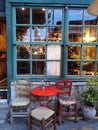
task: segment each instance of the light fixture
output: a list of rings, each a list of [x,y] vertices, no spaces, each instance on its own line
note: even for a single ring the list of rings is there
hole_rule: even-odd
[[[25,9],[24,7],[21,8],[23,12]]]
[[[43,8],[42,11],[45,11],[45,8]]]
[[[88,6],[87,11],[89,14],[93,15],[98,16],[98,0],[94,0],[94,2],[93,2]]]

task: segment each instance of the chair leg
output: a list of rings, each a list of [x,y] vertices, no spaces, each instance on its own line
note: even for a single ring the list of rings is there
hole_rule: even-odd
[[[42,122],[42,130],[46,130],[45,125],[45,119],[43,117]]]
[[[56,113],[54,111],[54,116],[53,114],[54,118],[53,124],[54,126],[54,130],[56,130]]]
[[[32,130],[32,117],[30,112],[29,117],[29,130]]]
[[[62,119],[61,115],[59,115],[59,125],[61,125]]]
[[[75,121],[77,121],[77,119],[78,107],[77,102],[75,105]]]
[[[12,116],[13,110],[11,106],[10,109],[10,123],[13,124],[13,114]]]
[[[62,105],[60,103],[59,112],[59,123],[61,126],[62,118]]]
[[[29,121],[30,113],[31,115],[29,107],[27,107],[28,117],[27,115],[28,126],[30,122]]]

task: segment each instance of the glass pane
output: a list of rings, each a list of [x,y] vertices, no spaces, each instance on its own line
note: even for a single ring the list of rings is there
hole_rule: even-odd
[[[22,75],[21,74],[25,75],[26,74],[30,74],[30,62],[26,61],[17,61],[17,74],[18,74]]]
[[[96,42],[97,38],[97,28],[93,27],[85,27],[84,30],[84,34],[83,41],[86,42]]]
[[[82,73],[85,75],[94,75],[94,64],[95,66],[94,62],[83,62],[82,65]]]
[[[69,27],[69,42],[82,42],[82,27]]]
[[[44,61],[36,61],[32,62],[32,74],[35,75],[45,75],[46,71],[46,65]]]
[[[72,61],[68,62],[67,66],[68,70],[68,75],[80,75],[80,62],[75,61]]]
[[[0,0],[0,12],[5,12],[5,9],[6,5],[5,7],[6,3],[5,0]]]
[[[62,39],[62,27],[57,27],[55,26],[51,27],[52,26],[48,27],[48,35],[49,33],[48,37],[48,41],[60,42]]]
[[[82,25],[82,18],[83,10],[69,10],[69,17],[68,15],[69,19],[69,24],[72,25]]]
[[[60,76],[60,62],[47,62],[47,75],[50,76]]]
[[[35,26],[37,27],[32,27],[32,39],[33,43],[35,41],[46,41],[46,27],[41,26],[39,27]]]
[[[30,22],[30,12],[28,8],[16,8],[16,23],[19,24],[29,24]]]
[[[98,77],[98,63],[97,61],[97,67],[96,74]]]
[[[95,60],[96,52],[96,46],[83,46],[82,51],[82,59],[85,60]]]
[[[68,59],[80,59],[80,46],[68,46]]]
[[[92,15],[88,14],[89,13],[85,10],[84,16],[85,24],[86,25],[97,25],[97,19],[98,21],[97,16]]]
[[[48,12],[48,24],[51,25],[61,25],[62,23],[62,10],[60,9],[49,9]]]
[[[30,57],[30,45],[17,45],[17,59],[29,59]]]
[[[32,24],[46,24],[46,18],[45,20],[46,15],[45,17],[46,13],[46,10],[44,9],[32,9]]]
[[[17,26],[16,29],[16,40],[18,41],[29,42],[30,40],[30,28],[26,26]]]
[[[45,55],[46,51],[45,45],[33,45],[32,50],[32,59],[45,59]]]
[[[59,45],[48,45],[47,48],[47,59],[50,60],[60,60],[61,58],[61,46]]]

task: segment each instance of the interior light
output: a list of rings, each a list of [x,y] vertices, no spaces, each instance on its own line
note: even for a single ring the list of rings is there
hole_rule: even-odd
[[[43,8],[42,11],[45,11],[45,8]]]
[[[96,41],[96,38],[95,37],[91,37],[87,35],[84,37],[83,38],[84,42],[91,42]]]
[[[24,12],[25,8],[24,7],[21,8]]]

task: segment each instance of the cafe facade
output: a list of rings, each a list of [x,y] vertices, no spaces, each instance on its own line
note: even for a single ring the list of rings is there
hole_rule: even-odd
[[[7,78],[7,99],[10,100],[11,98],[11,83],[16,80],[21,79],[25,79],[29,80],[33,82],[40,83],[43,79],[50,83],[55,81],[59,79],[71,79],[75,83],[80,83],[85,82],[85,79],[89,77],[98,76],[98,17],[90,14],[86,11],[88,6],[94,0],[69,0],[71,1],[65,0],[53,0],[55,1],[50,0],[44,1],[46,0],[36,0],[38,1],[30,0],[0,0],[1,5],[0,10],[0,59],[5,59],[6,61],[5,65],[3,69],[3,76]],[[5,88],[3,92],[5,94]]]

